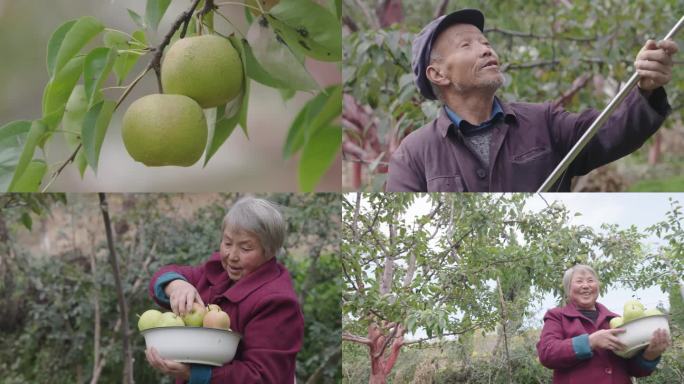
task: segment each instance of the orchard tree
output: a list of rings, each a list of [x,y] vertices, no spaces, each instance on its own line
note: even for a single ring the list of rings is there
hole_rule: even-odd
[[[141,79],[151,71],[156,75],[159,94],[148,95],[135,101],[125,113],[123,124],[123,142],[132,158],[149,166],[191,166],[203,156],[205,166],[238,126],[248,135],[247,111],[252,80],[277,90],[286,100],[300,90],[314,94],[292,122],[283,146],[283,157],[288,158],[299,153],[299,187],[310,192],[333,162],[341,144],[341,129],[338,119],[341,112],[341,84],[323,88],[316,83],[304,65],[307,59],[329,62],[341,62],[341,0],[294,0],[217,2],[213,0],[192,0],[186,10],[176,17],[171,27],[155,45],[151,41],[160,22],[172,0],[147,0],[143,16],[133,9],[126,10],[139,29],[130,32],[109,28],[95,17],[87,16],[65,22],[55,30],[47,45],[47,70],[50,78],[45,87],[42,100],[42,116],[29,120],[12,121],[0,127],[0,145],[3,149],[0,165],[0,189],[8,191],[45,191],[67,166],[77,167],[82,177],[87,167],[97,172],[101,147],[113,114]],[[237,29],[229,34],[214,28],[215,16],[235,24],[221,12],[221,6],[242,6],[250,26],[245,35]],[[71,155],[54,166],[46,164],[45,147],[58,135],[63,135],[71,148]],[[149,57],[148,63],[140,73],[130,76],[135,64],[144,57]]]
[[[614,225],[604,225],[600,231],[586,226],[569,224],[570,212],[556,202],[537,213],[524,209],[528,195],[462,194],[362,194],[346,195],[343,201],[342,263],[345,286],[343,297],[343,341],[368,346],[371,384],[385,383],[403,346],[443,337],[463,335],[467,345],[474,331],[498,331],[497,351],[511,372],[507,340],[521,327],[523,318],[532,309],[530,305],[549,292],[562,299],[561,279],[564,270],[577,263],[587,263],[594,266],[601,275],[603,291],[624,276],[633,273],[645,258],[641,245],[642,234],[633,227],[622,229]],[[418,332],[427,336],[406,340],[406,334]],[[427,206],[426,212],[414,214],[420,206]]]
[[[550,101],[571,111],[578,111],[590,107],[602,110],[633,72],[633,61],[647,39],[661,39],[681,17],[681,0],[633,1],[628,2],[512,1],[501,2],[432,0],[409,1],[399,0],[344,0],[343,37],[344,50],[343,143],[344,169],[348,187],[358,190],[382,190],[391,156],[405,136],[437,116],[440,103],[423,99],[414,84],[411,66],[411,45],[414,35],[432,19],[460,8],[479,8],[486,17],[484,32],[499,56],[506,82],[496,95],[507,101],[545,102]],[[672,82],[666,87],[673,112],[663,125],[667,128],[681,127],[682,93],[684,86],[684,73],[675,66]],[[624,182],[608,165],[593,175],[600,180],[578,179],[575,190],[624,190]],[[659,132],[652,138],[648,155],[632,155],[638,159],[647,157],[650,166],[661,162],[663,148],[670,145],[662,143],[663,133]],[[675,151],[669,158],[675,161],[682,159]],[[677,176],[676,172],[665,171],[665,175]]]

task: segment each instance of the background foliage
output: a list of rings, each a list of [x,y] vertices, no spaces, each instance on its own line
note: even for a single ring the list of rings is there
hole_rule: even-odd
[[[479,8],[485,15],[485,33],[500,58],[507,82],[496,94],[506,101],[544,102],[555,101],[574,112],[587,108],[603,109],[633,72],[633,61],[647,39],[662,39],[683,14],[684,6],[681,0],[631,1],[519,1],[377,0],[370,1],[344,0],[344,53],[343,62],[344,104],[343,119],[344,129],[343,150],[345,157],[343,187],[352,189],[381,190],[384,184],[389,158],[404,136],[434,118],[438,111],[438,104],[421,98],[413,82],[411,67],[411,43],[413,35],[437,15],[463,8]],[[641,150],[576,182],[575,190],[656,190],[682,191],[684,131],[681,121],[683,106],[684,74],[681,69],[683,41],[681,31],[675,38],[680,47],[670,84],[666,88],[673,113],[666,121],[663,129]]]
[[[645,230],[639,230],[634,226],[622,228],[614,224],[602,224],[600,229],[570,223],[570,210],[561,204],[554,203],[537,212],[524,209],[529,194],[347,194],[343,201],[342,267],[345,280],[343,299],[343,382],[397,383],[464,382],[478,383],[499,382],[531,383],[549,376],[549,372],[537,362],[535,347],[540,329],[528,321],[534,314],[534,305],[550,294],[562,303],[563,294],[560,279],[566,269],[577,263],[591,264],[600,274],[602,296],[616,284],[633,289],[657,286],[670,294],[674,347],[666,352],[661,370],[649,382],[678,382],[683,379],[682,352],[681,276],[684,271],[684,236],[680,202],[671,201],[671,209],[661,221]],[[649,249],[644,240],[650,233],[664,241],[658,249]],[[416,214],[418,199],[427,203],[429,211]],[[403,337],[412,332],[411,341]]]
[[[111,270],[108,264],[104,232],[96,197],[91,195],[70,195],[56,203],[53,195],[10,195],[0,196],[2,211],[0,252],[3,256],[0,266],[0,297],[3,305],[0,309],[0,334],[4,342],[0,348],[0,369],[3,373],[1,383],[90,383],[98,364],[102,367],[99,382],[121,382],[121,338],[116,292]],[[199,264],[218,248],[221,222],[226,210],[239,195],[109,195],[119,266],[129,310],[136,382],[171,382],[169,378],[161,376],[145,362],[144,340],[137,331],[137,315],[157,305],[148,297],[147,286],[152,275],[159,267],[170,263]],[[289,225],[285,256],[281,258],[292,274],[305,317],[305,342],[297,363],[297,380],[303,384],[340,380],[340,302],[341,283],[337,253],[339,230],[339,197],[333,194],[301,195],[273,195],[263,196],[280,204]],[[27,201],[40,197],[51,214],[44,210],[33,214]],[[33,217],[33,229],[29,233],[22,218],[26,213]],[[98,312],[101,325],[99,337],[95,334]],[[94,357],[97,342],[100,354]]]

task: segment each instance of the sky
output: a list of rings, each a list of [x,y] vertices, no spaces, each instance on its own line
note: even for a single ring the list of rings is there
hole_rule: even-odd
[[[570,211],[570,224],[586,225],[599,230],[602,223],[615,224],[622,228],[634,225],[641,231],[664,219],[665,215],[671,208],[669,197],[684,204],[684,193],[675,194],[659,193],[549,193],[541,195],[537,194],[532,196],[527,200],[526,209],[534,212],[544,209],[547,205],[557,201],[564,204]],[[633,291],[627,288],[617,286],[612,288],[603,296],[599,296],[598,301],[608,307],[611,311],[621,314],[624,302],[634,297],[640,300],[646,308],[653,308],[659,305],[669,308],[668,294],[663,292],[657,287]],[[546,311],[556,306],[556,299],[551,295],[547,295],[541,302],[535,305],[536,314],[525,324],[535,328],[543,326],[543,317]],[[419,200],[407,211],[411,215],[419,215],[427,213],[430,207],[426,200]],[[650,236],[644,240],[645,244],[654,247],[658,245],[659,239],[654,236]],[[409,335],[408,339],[426,337],[420,330],[416,335]],[[575,211],[582,214],[578,216],[574,216]],[[559,284],[562,276],[558,276]],[[601,271],[597,271],[600,277]]]

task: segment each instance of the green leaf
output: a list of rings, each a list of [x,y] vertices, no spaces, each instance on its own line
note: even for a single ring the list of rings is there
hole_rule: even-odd
[[[84,64],[84,81],[86,96],[88,101],[88,105],[92,106],[97,91],[101,90],[102,85],[106,80],[113,67],[117,54],[117,50],[114,48],[99,47],[94,49],[86,56]]]
[[[68,30],[56,55],[54,72],[59,73],[62,68],[93,38],[105,28],[100,21],[90,16],[86,16],[77,20],[75,24]]]
[[[6,124],[0,128],[0,141],[3,141],[13,136],[19,135],[27,133],[30,129],[32,121],[22,120],[18,121],[14,121]]]
[[[47,127],[43,122],[39,121],[33,121],[27,135],[25,144],[16,166],[15,170],[9,185],[8,190],[12,190],[25,171],[33,157],[35,150],[41,138],[47,131]]]
[[[245,59],[247,63],[247,76],[252,79],[260,83],[273,88],[286,89],[292,89],[292,84],[286,80],[282,80],[269,74],[259,63],[255,57],[247,41],[243,39],[243,43],[245,52]]]
[[[66,22],[59,27],[57,29],[53,34],[50,39],[48,43],[47,58],[47,66],[49,77],[51,78],[54,76],[56,63],[57,54],[67,33],[73,26],[76,22],[76,20],[72,20]]]
[[[33,229],[32,228],[32,220],[29,213],[27,212],[23,212],[20,219],[22,224],[29,230]]]
[[[141,49],[147,43],[144,31],[139,30],[132,33],[133,41],[124,33],[120,31],[106,31],[104,38],[105,47],[114,48],[118,50]],[[128,52],[119,53],[114,63],[113,69],[117,78],[117,85],[121,85],[127,76],[133,68],[141,56],[137,54]]]
[[[341,85],[335,85],[328,88],[318,94],[313,98],[302,108],[290,127],[283,150],[283,154],[286,159],[295,153],[306,143],[308,138],[314,134],[322,127],[329,124],[333,119],[341,115]]]
[[[251,64],[258,63],[258,68],[248,69],[250,76],[255,74],[258,78],[254,80],[269,82],[269,80],[278,81],[279,83],[287,83],[289,88],[299,90],[309,90],[319,88],[316,82],[308,72],[303,63],[303,59],[298,58],[281,39],[276,36],[270,24],[263,24],[259,22],[264,18],[258,18],[250,27],[247,33],[247,40],[251,49],[246,55]],[[264,72],[268,74],[270,78],[262,76]]]
[[[171,1],[172,0],[147,0],[146,9],[146,19],[152,30],[156,30],[160,21],[167,9]]]
[[[310,0],[290,0],[280,2],[272,8],[267,16],[275,31],[288,45],[292,50],[321,61],[341,61],[342,47],[341,24],[337,17],[331,13],[324,7]]]
[[[250,89],[250,83],[247,77],[247,66],[245,50],[242,41],[234,36],[230,36],[229,40],[235,49],[239,51],[243,67],[243,90],[241,96],[240,95],[241,102],[238,113],[238,122],[241,126],[245,134],[249,139],[247,124],[247,118]]]
[[[226,118],[225,116],[219,117],[222,113],[217,113],[217,120],[215,124],[214,129],[209,140],[209,145],[207,146],[204,164],[205,167],[210,159],[217,151],[227,138],[231,135],[238,123],[240,116],[239,112],[232,115],[232,117]]]
[[[42,160],[37,159],[30,162],[22,175],[9,192],[38,192],[43,178],[47,171],[47,164]]]
[[[84,85],[79,84],[74,89],[66,105],[62,123],[62,128],[65,132],[65,139],[71,151],[74,151],[81,142],[81,132],[85,115],[88,110],[88,102],[86,98]],[[75,162],[82,176],[83,176],[87,163],[83,150],[80,150],[75,158]]]
[[[84,118],[81,137],[82,137],[83,148],[87,160],[93,170],[97,173],[97,168],[99,156],[102,144],[116,103],[110,100],[105,100],[96,104],[88,110]]]
[[[134,11],[130,9],[127,9],[129,15],[133,22],[139,27],[143,29],[146,29],[147,27],[144,20],[143,19],[139,14]]]
[[[312,192],[320,179],[326,172],[334,160],[341,145],[342,129],[338,126],[327,126],[317,131],[309,140],[303,150],[299,165],[299,181],[300,189],[305,192]]]
[[[67,101],[83,70],[83,64],[85,57],[81,56],[77,56],[68,62],[46,86],[43,97],[43,120],[50,130],[54,130],[59,123],[62,117],[64,108]]]

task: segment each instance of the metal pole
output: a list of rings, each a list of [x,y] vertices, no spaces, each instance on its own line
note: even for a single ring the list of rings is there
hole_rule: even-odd
[[[615,109],[626,97],[633,87],[638,83],[639,75],[635,72],[631,77],[626,84],[611,101],[558,165],[539,188],[537,192],[548,192],[551,187],[560,177],[574,160],[580,152],[593,137],[597,132],[599,128],[603,126],[608,117]],[[672,38],[676,33],[680,29],[684,26],[684,16],[683,16],[669,32],[663,40]]]

